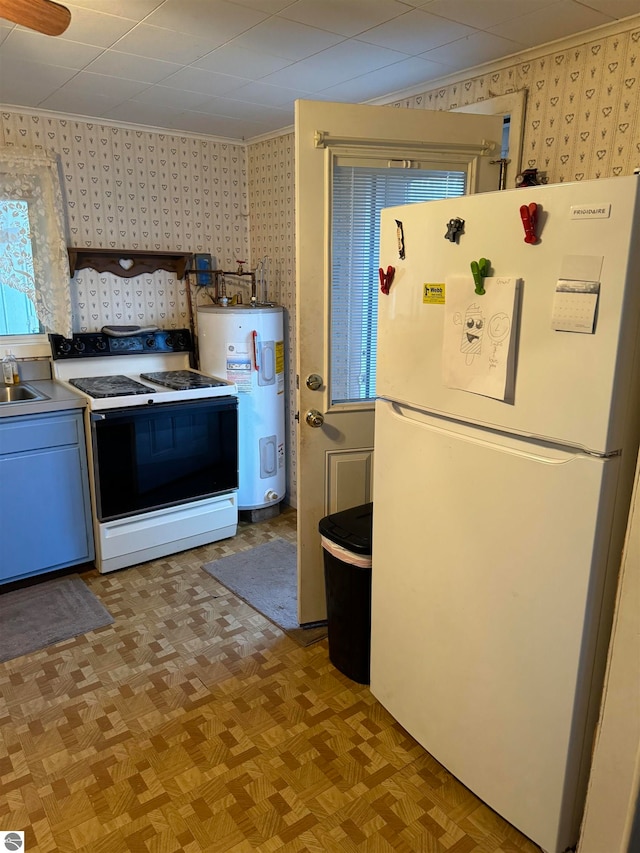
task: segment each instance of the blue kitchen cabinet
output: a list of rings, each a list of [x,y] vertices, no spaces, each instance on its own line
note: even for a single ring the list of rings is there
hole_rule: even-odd
[[[85,440],[81,410],[69,410],[61,412],[13,417],[0,420],[0,584],[6,582],[91,561],[94,555]]]

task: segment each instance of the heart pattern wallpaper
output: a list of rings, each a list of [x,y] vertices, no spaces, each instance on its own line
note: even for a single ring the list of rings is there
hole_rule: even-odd
[[[209,252],[223,268],[249,256],[248,202],[245,146],[194,137],[180,136],[59,117],[2,111],[2,137],[5,145],[44,147],[59,154],[70,247],[132,250]],[[187,280],[178,281],[172,274],[164,272],[127,279],[90,270],[79,270],[72,283],[73,325],[74,331],[94,331],[105,325],[155,324],[165,328],[189,326],[190,299],[195,299]]]
[[[551,183],[586,180],[632,173],[634,168],[640,166],[640,127],[638,123],[640,83],[640,31],[637,27],[578,45],[510,64],[505,59],[496,70],[394,102],[395,107],[448,110],[515,91],[526,90],[527,96],[521,169],[535,169]]]

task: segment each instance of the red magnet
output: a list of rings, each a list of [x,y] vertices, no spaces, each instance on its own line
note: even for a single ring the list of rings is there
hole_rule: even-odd
[[[528,205],[522,205],[520,208],[520,215],[524,227],[525,233],[524,241],[529,244],[534,244],[538,242],[538,238],[535,232],[537,227],[538,207],[537,203],[531,203]]]
[[[381,292],[386,295],[388,295],[391,284],[392,284],[395,273],[395,268],[392,266],[387,266],[386,274],[382,267],[379,268],[380,286]]]

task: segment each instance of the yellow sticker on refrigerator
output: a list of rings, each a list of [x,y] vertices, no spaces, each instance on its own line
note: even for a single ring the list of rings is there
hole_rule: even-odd
[[[423,304],[445,304],[445,283],[423,283]]]

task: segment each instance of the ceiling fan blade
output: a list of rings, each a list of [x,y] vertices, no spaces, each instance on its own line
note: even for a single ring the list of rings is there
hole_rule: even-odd
[[[67,28],[71,20],[71,13],[66,7],[51,0],[0,0],[0,17],[47,35],[57,36],[63,33]]]

